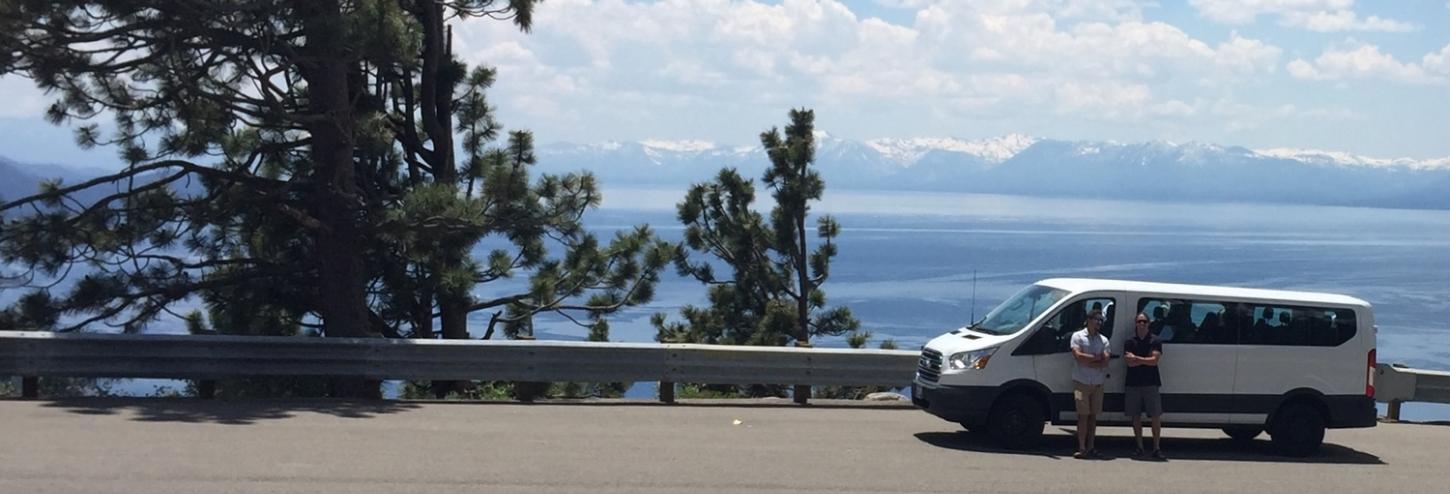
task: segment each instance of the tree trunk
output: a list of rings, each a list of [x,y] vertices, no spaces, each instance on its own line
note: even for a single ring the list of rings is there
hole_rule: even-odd
[[[419,21],[423,28],[423,45],[421,78],[421,106],[423,125],[430,141],[433,155],[432,166],[435,183],[454,187],[458,184],[459,176],[453,148],[453,91],[459,74],[443,73],[452,61],[443,4],[438,2],[420,2]],[[467,318],[472,301],[467,293],[459,294],[437,289],[436,284],[434,288],[439,303],[441,332],[444,339],[469,339]],[[436,280],[444,270],[456,269],[462,264],[467,251],[442,253],[438,263],[432,267]],[[433,385],[435,396],[444,396],[451,391],[465,391],[467,386],[462,381],[435,381]]]
[[[796,261],[798,284],[797,314],[799,334],[796,340],[809,346],[810,341],[809,322],[809,309],[808,305],[810,292],[809,280],[807,270],[807,251],[805,227],[805,215],[803,206],[800,215],[795,220],[797,231],[798,251]]]
[[[442,2],[420,2],[419,20],[423,28],[423,45],[421,79],[421,109],[424,130],[429,138],[434,159],[431,164],[436,183],[455,185],[458,180],[457,168],[454,159],[452,128],[452,92],[457,79],[443,79],[442,71],[446,65],[453,63],[446,42],[447,37]]]
[[[434,339],[436,335],[433,329],[433,312],[434,290],[436,286],[436,272],[430,270],[425,273],[421,267],[418,273],[421,279],[419,291],[413,313],[413,337],[420,339]]]
[[[312,115],[324,115],[329,118],[307,125],[312,139],[313,177],[321,192],[315,197],[315,213],[322,226],[317,235],[320,302],[318,310],[323,320],[324,334],[329,337],[379,337],[370,325],[366,294],[366,271],[357,221],[360,207],[355,181],[354,156],[354,131],[356,123],[349,91],[348,74],[350,67],[343,31],[346,25],[336,0],[312,0],[298,3],[307,42],[298,65],[309,86],[309,109]],[[334,385],[334,396],[370,398],[378,395],[377,381],[359,378],[339,378]]]
[[[423,27],[423,61],[421,75],[421,106],[424,128],[432,144],[433,160],[432,165],[435,183],[455,187],[459,179],[453,151],[452,100],[457,74],[445,75],[442,71],[452,60],[442,4],[437,2],[421,2],[419,20]],[[440,312],[441,331],[445,339],[469,339],[467,316],[471,301],[467,293],[458,294],[437,290]],[[446,269],[458,269],[468,252],[444,252],[437,266],[433,266],[436,279]]]

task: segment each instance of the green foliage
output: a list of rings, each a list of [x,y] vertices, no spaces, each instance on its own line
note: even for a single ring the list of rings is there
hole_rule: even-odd
[[[608,333],[603,316],[648,301],[674,250],[643,226],[605,242],[586,231],[582,217],[603,199],[590,173],[535,176],[534,135],[521,129],[505,132],[486,93],[499,75],[491,66],[468,67],[449,47],[448,22],[477,17],[507,19],[527,31],[536,0],[433,2],[360,1],[271,3],[240,9],[231,2],[68,0],[0,3],[0,74],[23,75],[58,97],[48,114],[55,123],[73,123],[81,146],[112,145],[130,165],[126,170],[85,184],[45,183],[37,195],[0,205],[0,261],[28,268],[29,292],[0,314],[2,327],[70,331],[105,324],[136,332],[180,302],[199,297],[207,312],[184,317],[188,330],[198,334],[438,337],[437,320],[447,338],[469,338],[468,314],[487,311],[506,336],[529,335],[532,318],[543,311],[584,316],[592,332]],[[474,298],[480,284],[528,274],[528,289],[483,300]],[[476,259],[471,249],[492,236],[510,245]],[[79,278],[65,294],[45,287],[67,277]],[[94,120],[105,115],[115,120],[106,132]]]
[[[841,228],[830,216],[817,217],[816,250],[810,250],[805,228],[811,202],[821,199],[825,184],[814,168],[813,111],[792,109],[784,137],[776,128],[760,136],[772,164],[762,180],[771,191],[775,203],[768,220],[754,209],[755,184],[731,168],[722,169],[712,181],[693,185],[677,208],[678,218],[685,226],[684,241],[672,258],[678,272],[707,285],[708,307],[685,306],[679,311],[683,321],[669,321],[665,314],[652,315],[659,342],[775,346],[809,343],[813,336],[839,335],[858,329],[859,323],[845,307],[827,308],[823,286],[829,275],[829,262],[838,252],[833,242]],[[683,384],[682,396],[786,396],[785,386],[763,385],[736,386]]]
[[[678,385],[676,395],[677,399],[728,399],[745,397],[746,395],[735,388],[735,386],[709,385],[688,383]]]
[[[204,315],[199,310],[194,310],[185,316],[185,323],[188,334],[195,335],[213,334],[213,330],[207,327]]]
[[[813,111],[793,109],[783,137],[777,128],[760,135],[772,165],[763,178],[775,201],[768,221],[754,209],[755,184],[732,169],[722,169],[713,181],[693,185],[677,208],[679,220],[685,225],[683,244],[672,259],[679,273],[708,285],[709,307],[687,306],[681,309],[682,322],[671,322],[661,313],[651,319],[660,342],[677,342],[779,346],[792,342],[809,343],[812,336],[844,334],[859,327],[859,323],[845,307],[827,308],[823,285],[828,278],[830,261],[837,253],[834,240],[841,226],[830,216],[817,217],[816,250],[810,250],[805,226],[812,202],[820,199],[825,185],[814,167]],[[728,268],[728,273],[716,273],[719,267]]]
[[[248,378],[242,379],[225,379],[216,381],[215,397],[225,399],[295,398],[316,398],[334,396],[333,388],[334,380],[326,377],[285,377]],[[189,381],[179,394],[183,396],[200,396],[198,381]]]
[[[484,381],[460,391],[453,391],[445,395],[443,399],[453,401],[512,401],[512,383],[504,382],[492,382]],[[436,398],[429,383],[416,381],[404,382],[398,398],[406,400],[430,400]]]
[[[51,398],[84,397],[106,397],[115,396],[114,388],[118,380],[109,378],[55,377],[43,377],[38,380],[40,396]]]

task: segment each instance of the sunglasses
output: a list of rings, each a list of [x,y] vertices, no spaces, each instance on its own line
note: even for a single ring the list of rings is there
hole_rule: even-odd
[[[1135,321],[1136,323],[1147,324],[1149,321],[1145,319],[1139,319]]]

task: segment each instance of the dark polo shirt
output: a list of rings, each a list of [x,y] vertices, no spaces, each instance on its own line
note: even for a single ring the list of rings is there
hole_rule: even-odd
[[[1141,365],[1128,367],[1126,377],[1125,386],[1162,386],[1158,366]],[[1154,350],[1162,352],[1162,342],[1157,336],[1150,333],[1146,338],[1138,338],[1135,334],[1124,343],[1124,354],[1131,354],[1141,357],[1151,357]]]

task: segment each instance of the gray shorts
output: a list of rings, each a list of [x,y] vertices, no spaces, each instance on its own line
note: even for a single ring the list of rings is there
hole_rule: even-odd
[[[1158,386],[1130,386],[1125,388],[1125,414],[1131,419],[1139,416],[1144,413],[1150,418],[1155,418],[1161,415],[1162,411],[1161,399]]]

